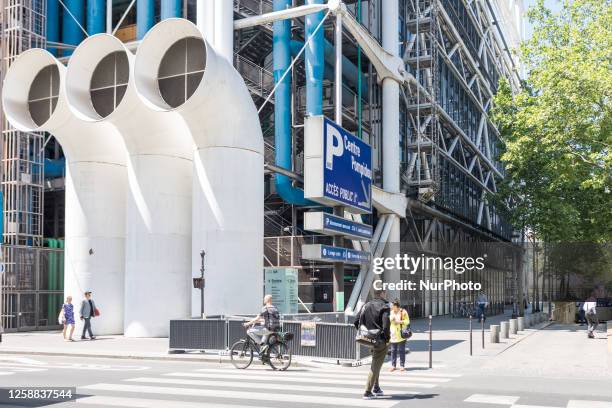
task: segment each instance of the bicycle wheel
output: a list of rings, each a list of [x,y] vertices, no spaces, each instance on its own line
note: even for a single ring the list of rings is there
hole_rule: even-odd
[[[291,357],[292,359],[291,351],[287,344],[282,342],[278,342],[270,346],[268,355],[269,359],[268,361],[273,369],[282,371],[287,370],[291,363]]]
[[[230,350],[230,358],[233,365],[238,369],[245,369],[249,367],[253,360],[253,349],[251,343],[243,339],[233,344]]]

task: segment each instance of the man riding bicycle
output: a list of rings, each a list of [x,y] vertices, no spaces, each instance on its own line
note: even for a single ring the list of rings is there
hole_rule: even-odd
[[[247,330],[248,336],[255,341],[256,344],[263,345],[260,355],[262,355],[268,346],[267,342],[270,334],[280,331],[281,327],[280,322],[280,315],[278,309],[272,304],[272,295],[266,294],[263,299],[263,306],[259,314],[253,319],[243,324],[245,327],[254,326]],[[263,323],[263,325],[257,325],[257,323]]]

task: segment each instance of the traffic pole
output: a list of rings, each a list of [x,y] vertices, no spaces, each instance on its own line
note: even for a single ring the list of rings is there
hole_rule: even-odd
[[[474,355],[473,354],[473,332],[472,317],[470,314],[469,319],[469,338],[470,352],[470,356]]]
[[[484,315],[481,319],[481,323],[482,343],[482,347],[484,350],[485,346],[485,332],[484,319]]]
[[[431,370],[432,366],[432,353],[433,349],[432,344],[432,315],[429,315],[429,367]]]

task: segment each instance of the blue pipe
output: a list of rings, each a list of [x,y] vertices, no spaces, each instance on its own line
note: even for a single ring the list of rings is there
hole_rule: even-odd
[[[84,26],[84,17],[85,12],[84,7],[84,2],[81,0],[66,0],[64,3],[66,7],[70,12],[72,16],[64,9],[62,23],[62,41],[64,44],[77,45],[84,39],[84,34],[79,25]],[[63,55],[66,56],[72,54],[72,50],[64,50]],[[75,22],[75,18],[79,23]]]
[[[305,51],[306,57],[305,69],[306,73],[306,83],[307,91],[306,112],[308,116],[322,115],[323,76],[324,72],[324,32],[322,26],[315,34],[315,31],[323,19],[325,13],[321,12],[307,15],[305,18],[305,23],[306,41],[312,37],[307,46]],[[323,4],[324,0],[306,0],[306,4]]]
[[[334,67],[335,63],[335,50],[333,45],[326,40],[325,39],[324,44],[325,65],[324,68],[324,77],[329,80],[335,80],[335,75]],[[348,58],[343,56],[342,67],[343,65],[343,78],[356,90],[358,90],[359,76],[357,67]],[[296,40],[291,40],[291,52],[293,57],[296,57],[303,46],[303,42]],[[367,93],[368,82],[362,80],[361,89],[362,87],[362,93]]]
[[[182,0],[161,0],[161,19],[163,20],[169,18],[178,17],[182,17],[182,12],[181,8]]]
[[[47,0],[47,24],[46,33],[47,41],[56,43],[60,41],[59,32],[59,0]],[[48,48],[48,51],[57,57],[58,53],[57,48]]]
[[[106,30],[105,23],[106,25],[106,6],[106,0],[87,0],[87,23],[86,27],[89,35],[92,35],[105,32]]]
[[[154,0],[137,0],[136,6],[137,34],[137,39],[141,40],[149,30],[153,27],[154,23]]]
[[[292,150],[291,137],[292,133],[291,120],[291,75],[287,75],[281,82],[280,80],[291,64],[291,20],[281,20],[273,23],[273,72],[275,83],[278,87],[275,92],[275,109],[274,113],[275,135],[275,165],[290,170],[292,169]],[[294,205],[317,205],[305,199],[303,190],[294,187],[290,178],[277,172],[275,179],[276,191],[283,200]],[[293,0],[273,0],[273,11],[280,11],[291,7]]]

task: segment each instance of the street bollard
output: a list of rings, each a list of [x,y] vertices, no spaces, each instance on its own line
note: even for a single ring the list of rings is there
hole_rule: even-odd
[[[516,335],[518,330],[518,324],[517,319],[510,319],[509,322],[509,333],[513,335]]]
[[[470,314],[469,319],[469,340],[470,352],[470,356],[474,355],[473,354],[473,334],[472,317]]]
[[[484,323],[484,319],[481,319],[481,324],[482,342],[482,347],[484,350],[485,346],[485,332]]]
[[[499,343],[500,341],[500,326],[498,325],[490,325],[490,342],[493,343]]]
[[[432,342],[432,315],[429,315],[429,368],[432,368],[432,353],[433,349]]]
[[[518,327],[517,328],[518,331],[524,331],[525,327],[525,317],[518,317],[517,322]]]
[[[500,323],[500,338],[504,339],[508,339],[509,337],[509,322],[505,321]]]

